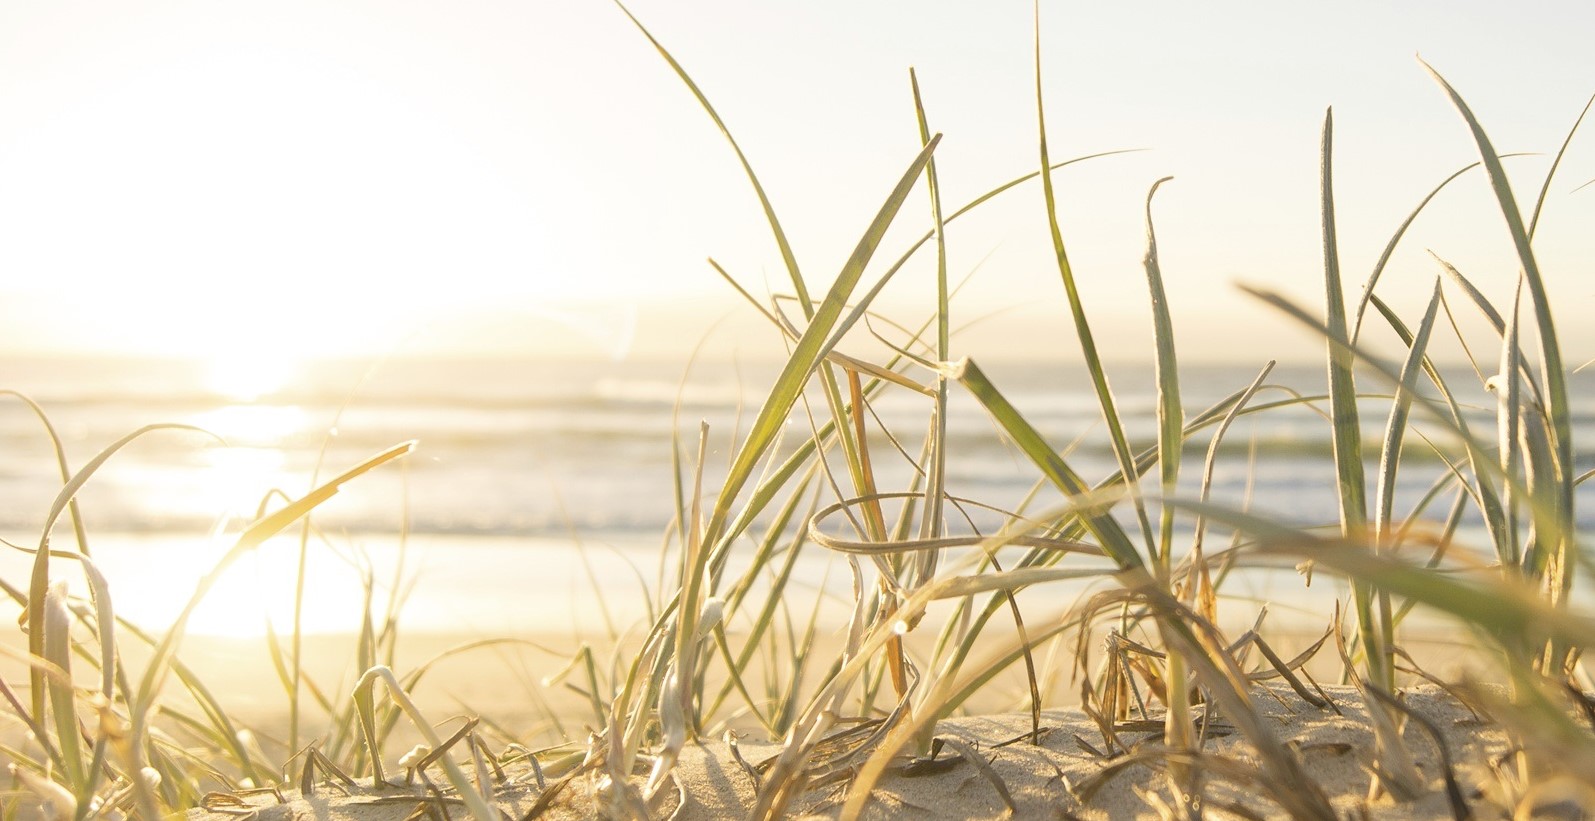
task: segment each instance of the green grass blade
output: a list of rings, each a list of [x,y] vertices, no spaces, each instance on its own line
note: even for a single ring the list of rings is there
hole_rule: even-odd
[[[800,338],[738,451],[710,517],[706,538],[718,542],[733,504],[767,450],[779,433],[810,375],[834,343],[828,338],[851,294],[889,226],[925,167],[939,140],[934,137],[911,164],[873,220]]]
[[[1429,65],[1420,60],[1426,71],[1439,83],[1467,124],[1477,147],[1513,243],[1531,299],[1537,328],[1540,365],[1547,401],[1545,410],[1550,419],[1553,448],[1560,470],[1560,476],[1545,478],[1558,486],[1561,512],[1565,519],[1560,523],[1565,552],[1569,547],[1574,526],[1571,471],[1573,463],[1572,420],[1567,392],[1566,377],[1547,290],[1508,179],[1492,144],[1467,104],[1449,83]]]
[[[1507,177],[1492,145],[1474,114],[1454,88],[1433,68],[1419,60],[1427,71],[1439,83],[1467,124],[1487,170],[1492,189],[1513,242],[1532,303],[1537,332],[1539,363],[1545,390],[1543,412],[1547,418],[1545,473],[1533,476],[1533,485],[1545,484],[1545,490],[1532,494],[1533,498],[1550,500],[1548,512],[1545,504],[1536,505],[1536,514],[1551,517],[1536,529],[1536,541],[1547,540],[1538,547],[1554,557],[1553,584],[1548,592],[1553,602],[1563,601],[1572,591],[1576,524],[1573,489],[1574,449],[1572,438],[1572,424],[1564,366],[1546,286],[1531,244],[1531,229],[1525,227]],[[1562,670],[1568,658],[1566,646],[1557,646],[1542,660],[1546,670]]]
[[[414,441],[399,444],[382,452],[316,488],[304,496],[255,522],[246,529],[206,576],[199,581],[194,592],[153,653],[139,687],[130,704],[134,743],[137,748],[147,739],[149,714],[160,685],[168,668],[167,661],[174,652],[184,633],[189,618],[220,577],[236,560],[277,534],[335,495],[342,485],[382,465],[406,455],[414,448]]]
[[[1552,451],[1545,419],[1535,408],[1525,406],[1519,416],[1524,454],[1525,480],[1530,492],[1529,511],[1534,526],[1525,553],[1526,568],[1534,579],[1547,581],[1547,591],[1555,601],[1566,593],[1565,586],[1571,579],[1571,568],[1562,552],[1574,535],[1566,529],[1564,513],[1559,507],[1561,500],[1555,481],[1560,471]]]
[[[1401,372],[1385,431],[1377,477],[1375,530],[1373,543],[1375,551],[1388,549],[1383,542],[1390,535],[1397,478],[1412,399],[1438,312],[1441,290],[1437,279],[1424,317],[1412,342]],[[1389,592],[1376,589],[1379,637],[1377,650],[1382,654],[1376,667],[1386,688],[1393,683],[1395,663],[1395,621]]]
[[[1440,391],[1445,405],[1421,394],[1413,396],[1413,401],[1431,417],[1460,438],[1467,449],[1472,467],[1480,477],[1477,489],[1482,499],[1493,500],[1486,478],[1517,483],[1512,492],[1526,499],[1529,495],[1527,488],[1519,479],[1502,475],[1500,464],[1487,456],[1488,450],[1470,430],[1458,404],[1430,364],[1425,366]],[[1304,325],[1324,335],[1328,333],[1323,323],[1298,306],[1279,295],[1241,285],[1241,290],[1274,307]],[[1345,345],[1347,350],[1393,384],[1399,384],[1400,376],[1395,368],[1355,346]],[[1485,519],[1494,534],[1504,532],[1499,501],[1484,506]],[[1376,297],[1374,302],[1407,340],[1412,338],[1396,316]]]
[[[676,694],[667,694],[665,698],[675,697],[680,711],[678,719],[686,723],[677,729],[664,719],[662,728],[667,738],[665,755],[673,759],[685,739],[683,734],[697,735],[698,723],[694,714],[693,679],[702,638],[699,622],[708,576],[709,553],[704,544],[701,510],[703,473],[706,461],[709,425],[701,422],[697,454],[694,464],[692,496],[688,506],[688,528],[687,549],[682,552],[681,585],[681,601],[675,631],[675,672]],[[596,685],[591,693],[598,709]],[[661,704],[661,713],[667,717],[670,713]],[[596,709],[601,724],[604,710]]]
[[[946,452],[946,424],[948,389],[946,376],[938,374],[928,450],[925,506],[919,532],[920,538],[934,538],[944,532],[944,487]],[[950,361],[950,316],[947,253],[940,188],[935,162],[933,157],[926,169],[937,255],[936,356],[939,362]],[[910,76],[921,144],[928,144],[932,138],[915,72],[910,68]],[[929,551],[916,560],[917,568],[910,586],[917,587],[926,583],[935,575],[938,554]]]
[[[1409,413],[1418,378],[1422,372],[1428,344],[1437,316],[1440,297],[1440,285],[1437,281],[1423,318],[1415,335],[1409,345],[1409,354],[1403,365],[1397,389],[1385,430],[1385,435],[1381,449],[1376,496],[1376,542],[1382,544],[1384,538],[1390,534],[1393,523],[1393,511],[1397,476],[1404,437],[1407,430]]]
[[[1329,346],[1329,388],[1333,419],[1333,445],[1340,492],[1339,503],[1342,530],[1349,537],[1357,537],[1366,524],[1365,475],[1361,456],[1360,427],[1352,368],[1353,358],[1348,345],[1347,325],[1338,254],[1332,178],[1333,124],[1332,109],[1325,116],[1322,134],[1321,185],[1321,210],[1326,304],[1325,325]]]
[[[1184,441],[1184,413],[1181,398],[1173,329],[1163,282],[1151,209],[1152,199],[1160,186],[1172,178],[1166,176],[1154,182],[1146,197],[1146,218],[1147,246],[1144,261],[1152,307],[1156,349],[1155,367],[1158,392],[1158,459],[1163,495],[1172,495],[1177,484]],[[1160,574],[1168,574],[1172,559],[1173,509],[1161,508],[1160,541],[1158,556]]]
[[[1083,498],[1094,492],[991,382],[973,361],[965,359],[952,368],[951,376],[959,381],[985,408],[1008,437],[1067,498]],[[1122,568],[1143,568],[1145,563],[1133,544],[1115,519],[1099,504],[1092,504],[1078,513],[1083,524],[1097,539],[1110,558]]]
[[[63,671],[64,676],[45,680],[56,733],[56,742],[66,766],[65,777],[73,793],[82,801],[86,773],[75,705],[74,688],[71,683],[71,660],[70,637],[71,617],[66,601],[67,593],[65,580],[52,583],[46,597],[42,614],[46,640],[42,657]],[[43,679],[43,671],[36,668],[36,674]]]
[[[29,639],[29,652],[43,657],[47,636],[44,615],[49,576],[50,539],[55,524],[80,490],[111,457],[136,440],[155,431],[166,430],[188,430],[213,435],[194,426],[173,424],[156,424],[142,427],[126,435],[101,451],[65,483],[56,496],[42,528],[39,546],[35,552],[30,581],[27,624]],[[30,673],[34,720],[43,724],[44,711],[45,683],[40,672],[36,669]]]
[[[1269,375],[1277,363],[1271,359],[1264,366],[1248,387],[1242,393],[1237,401],[1231,405],[1211,438],[1204,463],[1199,486],[1199,498],[1206,502],[1210,497],[1221,445],[1235,419],[1245,412],[1250,402]],[[1197,517],[1192,540],[1192,557],[1197,556],[1203,548],[1208,521],[1203,517]],[[1165,498],[1174,496],[1173,492],[1165,492]],[[1167,507],[1171,512],[1175,508]]]
[[[1549,190],[1567,150],[1585,117],[1595,103],[1595,95],[1592,95],[1576,119],[1555,156],[1543,182],[1534,206],[1526,233],[1529,240],[1533,239]]]
[[[89,588],[93,606],[97,643],[100,651],[98,663],[101,675],[100,692],[108,705],[114,702],[117,679],[118,647],[116,637],[116,623],[109,582],[96,564],[88,556],[80,556],[79,561]],[[94,741],[91,764],[85,773],[85,780],[79,787],[80,805],[85,807],[96,791],[105,771],[97,765],[104,760],[108,739],[103,734]],[[67,631],[62,633],[69,638]]]
[[[718,113],[691,77],[672,55],[630,11],[624,4],[616,0],[616,4],[668,63],[676,75],[687,87],[729,143],[755,192],[775,240],[805,316],[812,318],[813,308],[808,290],[789,242],[770,201],[745,154]]]
[[[1490,324],[1498,336],[1505,333],[1505,320],[1499,311],[1479,289],[1463,274],[1454,265],[1431,252],[1431,255],[1453,281],[1476,307]]]
[[[1377,261],[1369,278],[1365,285],[1356,309],[1350,337],[1354,343],[1359,338],[1365,311],[1369,304],[1375,287],[1400,241],[1410,226],[1433,199],[1450,183],[1468,171],[1479,166],[1480,162],[1475,162],[1455,172],[1430,191],[1409,214],[1390,238]]]
[[[1048,227],[1057,267],[1063,283],[1080,345],[1110,437],[1113,450],[1140,524],[1149,556],[1156,553],[1153,531],[1139,487],[1133,456],[1124,433],[1121,418],[1105,373],[1078,289],[1058,220],[1056,194],[1051,170],[1042,89],[1040,34],[1038,26],[1035,47],[1035,93],[1041,174]]]
[[[1458,575],[1441,573],[1385,555],[1375,554],[1368,546],[1339,538],[1326,538],[1220,505],[1174,499],[1171,504],[1209,517],[1252,535],[1258,542],[1257,552],[1307,557],[1350,578],[1378,584],[1381,588],[1451,615],[1490,634],[1509,637],[1549,635],[1577,645],[1595,644],[1595,621],[1547,603],[1533,589],[1502,576]],[[1479,602],[1490,602],[1490,607],[1481,607]]]
[[[33,399],[17,391],[8,389],[0,389],[0,396],[10,396],[26,404],[40,421],[52,446],[61,480],[64,485],[70,481],[72,474],[63,443],[47,414]],[[79,550],[83,555],[91,555],[86,532],[75,496],[68,504],[69,517],[72,523]]]
[[[1325,326],[1328,345],[1328,381],[1333,421],[1332,442],[1337,477],[1339,514],[1343,536],[1354,541],[1363,538],[1367,520],[1365,468],[1362,461],[1360,424],[1339,263],[1333,189],[1333,118],[1331,109],[1326,111],[1322,132],[1321,169],[1321,215],[1326,303]],[[1357,619],[1357,635],[1371,667],[1369,677],[1382,689],[1389,690],[1394,686],[1392,669],[1384,666],[1372,667],[1385,656],[1373,611],[1373,590],[1367,583],[1357,583],[1352,586]]]
[[[1456,285],[1462,289],[1464,293],[1491,325],[1497,336],[1504,338],[1507,330],[1505,320],[1500,312],[1468,278],[1449,262],[1431,253],[1431,255]],[[1517,369],[1527,383],[1536,404],[1543,404],[1543,393],[1535,376],[1527,364],[1519,355]]]
[[[751,164],[723,120],[693,79],[673,56],[622,3],[616,0],[616,4],[654,47],[688,88],[731,146],[756,193],[793,285],[801,309],[812,325],[816,317],[816,309],[783,228]],[[857,471],[858,461],[850,432],[844,427],[839,427],[840,438],[855,485],[861,485],[863,478]],[[833,379],[827,369],[823,385],[833,417],[842,419],[842,404]],[[718,525],[724,525],[723,514],[713,517],[708,533],[711,541],[715,541]],[[742,480],[738,475],[738,465],[732,464],[731,475],[737,479],[731,484],[740,484]],[[745,454],[754,456],[756,461],[759,453],[750,453],[745,448],[738,453],[739,458]],[[751,462],[742,469],[751,470]],[[715,513],[721,514],[718,505]],[[824,311],[823,303],[819,310]]]
[[[414,704],[390,669],[379,666],[366,671],[354,688],[355,697],[369,704],[374,702],[373,690],[377,681],[383,682],[391,699],[398,704],[433,750],[443,747],[443,741]],[[451,755],[443,755],[438,760],[445,769],[449,781],[458,792],[459,797],[477,821],[502,821],[499,812],[491,807],[487,800],[460,768]],[[377,774],[381,772],[380,753],[373,749],[372,754]]]
[[[1509,479],[1503,486],[1502,495],[1508,545],[1511,551],[1511,560],[1507,567],[1519,568],[1524,557],[1519,554],[1521,543],[1518,512],[1519,500],[1513,492],[1513,481],[1522,477],[1523,455],[1521,448],[1523,398],[1518,371],[1521,365],[1520,328],[1521,279],[1502,337],[1499,368],[1494,389],[1498,398],[1497,420],[1502,474]]]

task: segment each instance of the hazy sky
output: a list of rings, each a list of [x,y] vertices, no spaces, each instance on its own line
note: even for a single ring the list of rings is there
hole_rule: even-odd
[[[377,2],[3,4],[0,19],[0,349],[198,353],[245,363],[305,354],[460,349],[618,353],[636,345],[680,352],[727,312],[747,317],[704,261],[712,255],[757,293],[790,290],[754,197],[726,144],[669,69],[613,3],[591,0],[451,3]],[[1319,306],[1318,139],[1325,108],[1334,105],[1343,262],[1354,294],[1393,228],[1431,187],[1476,156],[1461,120],[1413,57],[1421,53],[1468,98],[1501,151],[1554,152],[1595,85],[1595,3],[1042,3],[1040,35],[1054,158],[1130,147],[1149,151],[1094,161],[1058,174],[1064,233],[1100,334],[1124,357],[1146,353],[1143,198],[1155,178],[1174,175],[1155,203],[1164,268],[1182,340],[1192,356],[1300,354],[1306,338],[1233,291],[1237,280],[1279,288]],[[824,287],[918,147],[906,69],[916,66],[934,129],[946,133],[938,158],[948,208],[1037,166],[1030,1],[635,2],[630,7],[671,48],[719,109],[763,179],[816,291]],[[954,275],[981,268],[957,307],[963,319],[1014,308],[967,343],[970,349],[1075,350],[1035,186],[1019,190],[949,232]],[[1505,303],[1517,266],[1478,173],[1460,181],[1420,220],[1380,291],[1415,312],[1438,270],[1424,249],[1447,257]],[[1567,318],[1595,297],[1595,186],[1570,193],[1595,175],[1595,122],[1569,151],[1536,243]],[[931,305],[930,269],[919,265],[888,290],[884,306],[911,320]],[[921,188],[882,253],[889,259],[929,223],[929,202]],[[1527,208],[1549,163],[1543,156],[1507,161]],[[1595,330],[1564,318],[1571,360],[1595,356]],[[728,332],[712,344],[744,345]]]

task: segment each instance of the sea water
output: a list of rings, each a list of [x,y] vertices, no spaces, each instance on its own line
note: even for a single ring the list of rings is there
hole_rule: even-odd
[[[491,634],[626,629],[655,614],[679,566],[678,497],[690,502],[702,433],[705,511],[779,369],[775,363],[558,362],[489,358],[326,362],[256,383],[194,363],[132,359],[23,359],[7,362],[0,385],[37,401],[60,439],[71,472],[145,425],[178,425],[146,431],[104,462],[77,497],[92,558],[110,581],[118,611],[157,629],[170,622],[248,522],[392,445],[416,441],[410,456],[356,479],[316,511],[309,532],[295,527],[222,573],[191,626],[196,632],[249,633],[291,625],[301,554],[306,561],[301,627],[308,632],[350,632],[368,611],[380,623],[394,597],[407,630]],[[1213,453],[1212,500],[1303,526],[1333,525],[1338,515],[1327,404],[1320,400],[1241,417]],[[1097,482],[1117,469],[1089,375],[1076,365],[1017,361],[981,363],[1007,397],[1085,479]],[[951,494],[1008,510],[1042,511],[1064,503],[972,397],[954,384],[947,417],[946,485]],[[7,398],[0,406],[0,537],[34,548],[63,481],[45,425],[25,403]],[[880,490],[906,489],[930,424],[930,397],[888,385],[871,400],[869,452]],[[1394,504],[1402,517],[1448,468],[1420,434],[1455,453],[1452,437],[1415,408]],[[1155,443],[1157,392],[1150,365],[1122,364],[1109,368],[1115,398],[1130,441],[1139,449]],[[852,578],[845,562],[809,545],[794,574],[794,590],[844,616]],[[1261,364],[1183,366],[1182,387],[1188,417],[1252,383]],[[1275,367],[1253,405],[1324,393],[1322,365]],[[1476,435],[1493,444],[1495,397],[1466,369],[1450,374]],[[822,393],[813,389],[787,420],[776,453],[788,452],[829,417]],[[1595,379],[1581,373],[1572,380],[1574,442],[1595,442]],[[1227,589],[1261,598],[1298,599],[1299,580],[1287,573],[1239,576]],[[1183,496],[1198,494],[1213,427],[1193,436],[1184,455]],[[1361,404],[1370,472],[1391,399],[1372,396]],[[0,581],[25,590],[33,556],[8,547],[0,558]],[[819,504],[856,492],[839,457],[832,455]],[[952,529],[993,533],[1004,517],[971,509]],[[56,549],[77,549],[75,531],[65,515],[50,536]],[[1484,547],[1477,515],[1467,514],[1460,534],[1464,548]],[[51,565],[82,594],[83,579],[67,559]],[[1429,519],[1442,519],[1456,494],[1448,489],[1428,510]],[[1231,532],[1215,527],[1207,535],[1209,551],[1230,546]],[[1580,491],[1580,528],[1595,523],[1586,492]],[[1388,395],[1390,386],[1366,377],[1360,388]],[[755,547],[749,539],[733,552],[732,569]],[[1135,534],[1139,525],[1126,504],[1119,519]],[[1577,471],[1591,468],[1590,451],[1580,449]],[[845,535],[845,518],[826,525]]]

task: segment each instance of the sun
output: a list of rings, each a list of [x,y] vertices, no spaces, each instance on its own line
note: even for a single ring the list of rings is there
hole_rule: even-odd
[[[230,401],[240,403],[253,403],[273,394],[279,393],[300,370],[300,363],[289,355],[269,351],[242,349],[213,355],[205,360],[202,378],[207,391]]]

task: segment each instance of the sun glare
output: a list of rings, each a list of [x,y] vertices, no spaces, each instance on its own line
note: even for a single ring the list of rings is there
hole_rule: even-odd
[[[237,402],[252,402],[282,390],[298,369],[296,365],[289,357],[263,352],[247,352],[214,357],[207,362],[204,375],[205,387],[215,394]]]
[[[280,634],[292,631],[293,606],[297,572],[297,539],[279,539],[246,556],[220,582],[193,615],[193,631],[210,635],[249,638],[262,635],[268,622]],[[344,633],[359,623],[359,597],[351,597],[346,592],[360,587],[361,581],[358,571],[318,544],[309,551],[300,626],[305,633]]]
[[[201,455],[203,466],[196,475],[203,477],[203,482],[192,488],[180,503],[187,508],[206,511],[213,515],[229,514],[250,519],[268,490],[292,488],[304,480],[289,470],[288,455],[282,448],[288,440],[303,431],[309,423],[306,412],[298,406],[235,404],[196,414],[185,421],[221,438],[226,444],[206,448]]]

